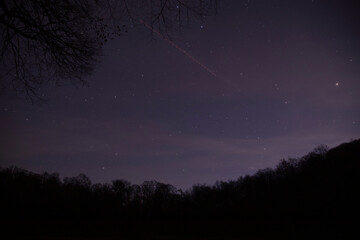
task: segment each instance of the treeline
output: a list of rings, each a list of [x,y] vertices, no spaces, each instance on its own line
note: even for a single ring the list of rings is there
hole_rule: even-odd
[[[110,184],[92,184],[89,178],[83,174],[75,177],[61,179],[57,173],[36,174],[16,167],[0,168],[1,222],[3,235],[20,236],[103,236],[114,236],[123,238],[178,237],[186,239],[190,237],[229,237],[245,239],[347,239],[356,229],[360,211],[359,198],[360,193],[359,182],[360,140],[355,140],[329,150],[322,145],[302,158],[281,160],[275,169],[264,169],[251,176],[240,177],[235,181],[217,182],[213,186],[203,185],[196,185],[185,192],[171,185],[153,181],[146,181],[140,185],[132,184],[125,180],[115,180]]]

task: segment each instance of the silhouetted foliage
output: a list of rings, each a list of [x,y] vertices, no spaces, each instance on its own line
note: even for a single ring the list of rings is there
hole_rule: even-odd
[[[226,182],[218,181],[213,186],[205,185],[196,185],[186,192],[177,189],[173,186],[155,181],[146,181],[140,185],[134,185],[125,180],[115,180],[110,184],[92,184],[89,178],[83,174],[76,177],[60,179],[58,174],[35,174],[16,167],[12,167],[0,169],[0,185],[3,234],[45,237],[58,236],[115,236],[124,238],[175,237],[185,238],[196,237],[206,238],[212,236],[247,239],[348,239],[357,229],[355,220],[359,215],[359,178],[360,140],[355,140],[329,150],[322,145],[302,158],[281,160],[275,169],[264,169],[251,176],[240,177],[236,180]]]

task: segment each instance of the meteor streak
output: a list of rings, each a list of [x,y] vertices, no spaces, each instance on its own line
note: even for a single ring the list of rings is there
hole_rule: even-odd
[[[145,22],[141,20],[139,20],[142,24],[153,32],[154,32],[164,39],[165,40],[170,44],[181,52],[194,62],[200,66],[206,71],[210,74],[215,77],[217,77],[217,75],[211,70],[206,66],[200,62],[194,57],[187,52],[172,41],[164,36],[158,31],[154,29],[148,24]]]

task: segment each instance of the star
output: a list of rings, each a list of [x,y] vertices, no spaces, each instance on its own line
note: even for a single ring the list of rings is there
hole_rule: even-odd
[[[339,87],[337,86],[340,86],[340,84],[341,83],[337,82],[336,81],[335,86]]]

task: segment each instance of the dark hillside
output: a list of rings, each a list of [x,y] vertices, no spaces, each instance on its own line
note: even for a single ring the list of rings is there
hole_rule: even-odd
[[[61,180],[58,174],[35,174],[16,167],[0,169],[1,219],[2,235],[22,238],[30,236],[39,237],[94,236],[105,237],[109,236],[125,238],[147,238],[161,236],[167,240],[168,236],[187,239],[194,237],[208,238],[213,237],[236,239],[348,239],[356,229],[358,223],[353,220],[358,218],[360,211],[359,201],[360,191],[359,180],[360,140],[355,140],[329,150],[323,146],[318,147],[304,157],[296,159],[281,160],[275,169],[260,169],[255,175],[242,177],[236,180],[227,182],[218,182],[212,186],[196,185],[189,191],[184,192],[170,185],[153,181],[147,181],[140,185],[134,185],[124,180],[116,180],[109,184],[92,184],[89,178],[82,174],[76,177]]]

